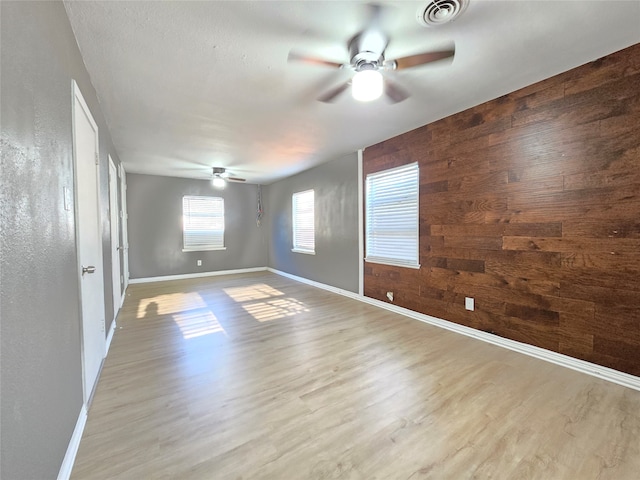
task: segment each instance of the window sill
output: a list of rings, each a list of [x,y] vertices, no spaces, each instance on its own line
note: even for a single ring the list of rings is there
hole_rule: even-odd
[[[307,250],[294,248],[290,251],[297,253],[299,253],[311,255],[315,255],[315,251],[313,250]]]
[[[376,258],[364,258],[365,262],[369,263],[373,263],[393,266],[414,269],[420,269],[420,264],[405,264],[398,262],[394,262],[393,260],[389,260]]]
[[[193,247],[191,248],[184,248],[183,247],[182,252],[190,252],[209,251],[226,250],[226,247]]]

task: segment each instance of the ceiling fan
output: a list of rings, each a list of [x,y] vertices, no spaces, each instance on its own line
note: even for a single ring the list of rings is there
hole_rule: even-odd
[[[408,98],[409,93],[388,78],[383,79],[382,72],[406,69],[423,65],[454,56],[456,49],[452,46],[446,50],[425,52],[395,59],[385,59],[385,51],[389,42],[389,38],[383,31],[380,24],[381,12],[381,5],[368,5],[372,12],[370,24],[365,29],[358,33],[347,44],[350,61],[343,64],[291,51],[287,59],[291,62],[301,62],[341,69],[351,69],[356,72],[351,80],[327,91],[317,99],[322,102],[330,103],[336,100],[338,96],[351,86],[353,95],[356,100],[365,101],[375,100],[384,92],[392,103],[398,103]]]
[[[226,186],[226,182],[245,182],[247,179],[236,177],[232,177],[228,171],[223,167],[212,167],[213,174],[212,183],[214,187],[219,188],[223,188]]]

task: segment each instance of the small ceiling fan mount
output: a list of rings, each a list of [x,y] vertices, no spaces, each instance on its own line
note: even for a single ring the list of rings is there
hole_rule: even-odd
[[[225,167],[212,167],[212,175],[213,173],[212,183],[218,188],[224,188],[226,182],[234,182],[241,183],[246,181],[246,179],[238,177],[232,176],[230,174]]]

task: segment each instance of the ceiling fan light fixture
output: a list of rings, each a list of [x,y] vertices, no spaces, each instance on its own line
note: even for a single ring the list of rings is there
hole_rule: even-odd
[[[370,69],[366,70],[358,71],[354,76],[352,80],[352,95],[355,100],[365,102],[376,100],[383,94],[383,78],[381,73],[377,70]]]
[[[215,188],[220,189],[224,189],[226,185],[226,183],[225,179],[217,175],[212,179],[212,183]]]

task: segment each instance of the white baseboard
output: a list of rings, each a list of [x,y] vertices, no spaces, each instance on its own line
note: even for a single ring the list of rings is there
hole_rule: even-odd
[[[70,478],[73,467],[87,419],[87,411],[85,405],[82,405],[77,422],[75,427],[59,472],[57,478],[59,480],[67,480]]]
[[[354,292],[318,282],[291,274],[286,272],[281,271],[268,267],[267,271],[277,274],[281,276],[286,277],[299,282],[336,293],[353,299],[362,301],[363,299],[361,296]]]
[[[58,480],[69,480],[75,460],[87,419],[87,412],[86,405],[83,404],[75,427],[58,475]],[[116,321],[114,318],[106,338],[105,353],[104,358],[107,357],[116,327]],[[104,361],[100,368],[101,371]],[[99,381],[100,372],[97,380]]]
[[[106,340],[105,355],[105,359],[108,354],[110,347],[114,334],[116,327],[116,319],[114,319],[111,324]]]
[[[267,270],[267,267],[256,267],[252,268],[229,270],[196,273],[175,275],[151,277],[130,279],[129,284],[135,284],[166,281],[171,280],[189,279],[223,275],[239,274],[263,271]]]
[[[416,312],[402,307],[364,296],[352,292],[280,271],[267,267],[268,271],[300,282],[354,299],[436,326],[499,346],[533,357],[540,359],[630,388],[640,391],[640,377],[632,375],[555,352],[495,335],[451,322],[446,320]]]

